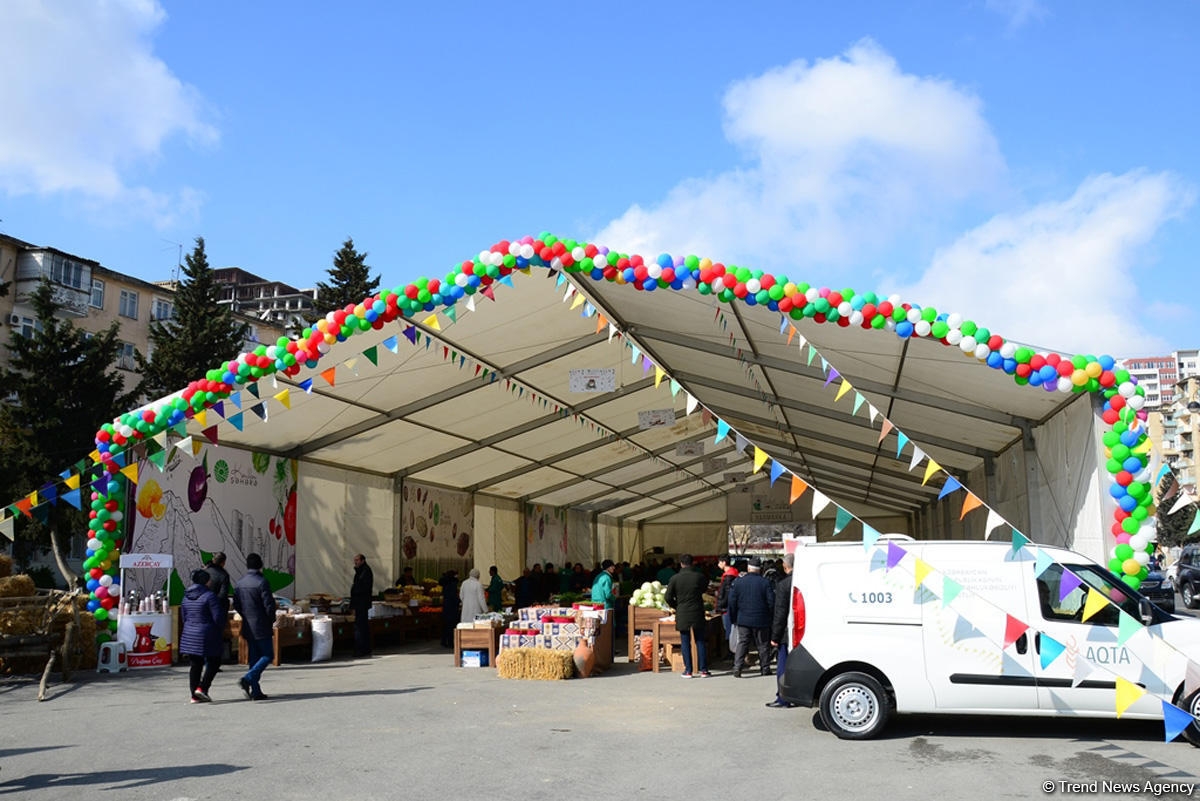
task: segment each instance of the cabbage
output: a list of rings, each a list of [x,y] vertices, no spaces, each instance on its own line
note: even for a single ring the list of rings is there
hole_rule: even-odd
[[[650,584],[655,593],[661,593],[664,588],[662,584],[658,581],[655,581]]]
[[[644,582],[640,589],[645,592],[653,590],[653,586],[651,582]]]

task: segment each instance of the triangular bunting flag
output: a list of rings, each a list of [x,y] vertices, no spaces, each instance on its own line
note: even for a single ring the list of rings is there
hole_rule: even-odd
[[[259,389],[257,383],[250,383],[246,385],[246,390],[252,395],[257,398],[261,397]]]
[[[570,307],[573,310],[577,308],[585,302],[586,300],[585,296],[581,294],[577,294]]]
[[[688,392],[686,403],[686,414],[689,415],[694,412],[698,404],[698,400],[689,393]]]
[[[767,453],[755,445],[753,455],[753,473],[757,473],[769,457]]]
[[[947,576],[943,576],[943,583],[942,603],[943,607],[947,606],[955,599],[962,589],[962,585]]]
[[[136,462],[126,467],[121,469],[120,473],[126,477],[131,483],[136,484],[138,483],[138,466]]]
[[[814,489],[813,494],[812,509],[811,516],[814,520],[829,503],[830,499],[818,490]]]
[[[735,433],[735,450],[739,453],[743,453],[749,445],[749,440],[739,433]]]
[[[641,353],[640,349],[635,345],[630,344],[629,346],[631,350],[631,364],[637,364]]]
[[[191,448],[193,457],[199,455],[204,446],[200,441],[195,439],[196,438],[191,438]]]
[[[887,547],[887,569],[892,569],[898,565],[903,559],[907,555],[907,551],[900,547],[895,542],[889,541]]]
[[[986,539],[994,529],[1006,522],[1001,515],[989,507],[987,518],[985,525],[985,530],[984,535]]]
[[[881,444],[883,440],[892,429],[893,425],[889,419],[885,418],[882,423],[878,442]]]
[[[926,466],[926,467],[922,483],[923,487],[928,482],[934,473],[942,471],[940,465],[931,458]]]
[[[942,488],[939,493],[938,500],[940,500],[950,493],[962,488],[961,484],[954,476],[950,475],[944,483]],[[929,475],[927,471],[926,479],[928,479]],[[931,459],[931,464],[935,464],[934,463]]]
[[[454,306],[447,306],[441,311],[453,322],[457,322],[457,308]]]
[[[67,487],[70,489],[78,489],[80,485],[80,478],[79,474],[72,474],[67,477],[65,482]]]
[[[806,366],[811,366],[813,359],[816,354],[816,349],[809,344],[809,349],[807,355]],[[802,349],[806,343],[802,338],[801,343],[801,347]],[[823,364],[825,359],[822,359]]]
[[[435,314],[428,317],[422,321],[425,326],[439,332],[441,328],[437,315]]]
[[[1054,563],[1053,559],[1041,549],[1037,549],[1035,565],[1034,569],[1035,577],[1040,576]]]
[[[1051,663],[1063,653],[1065,649],[1064,645],[1043,632],[1040,636],[1040,644],[1039,649],[1040,663],[1043,670],[1047,669]]]
[[[837,379],[840,375],[836,369],[829,369],[826,379],[823,386],[827,387],[833,380]],[[824,367],[828,367],[827,363],[822,357],[822,363]]]
[[[662,368],[655,365],[654,369],[655,371],[655,382],[654,386],[657,388],[660,385],[663,378],[666,374]]]
[[[224,409],[224,405],[223,401],[216,401],[211,407],[219,417],[225,419]]]
[[[833,534],[836,536],[854,519],[850,512],[839,506],[837,508]]]
[[[49,483],[40,488],[40,493],[43,499],[43,502],[47,502],[53,505],[57,505],[58,495],[56,485]]]
[[[1200,509],[1198,509],[1188,530],[1186,536],[1190,536],[1200,531]]]
[[[77,509],[81,509],[81,494],[79,490],[74,489],[64,493],[61,498],[72,506]]]
[[[770,483],[772,486],[783,473],[785,469],[777,460],[773,460],[770,469]]]
[[[227,420],[231,424],[239,431],[243,430],[243,412],[238,412],[238,413],[230,416]]]
[[[313,383],[313,379],[309,378],[300,382],[298,386],[302,390],[306,393],[311,394]]]
[[[843,380],[835,396],[835,402],[840,400],[843,396],[853,388],[848,380],[843,379]]]
[[[372,346],[362,351],[363,356],[369,360],[374,365],[378,365],[378,346]]]
[[[286,409],[290,409],[290,390],[286,388],[275,395],[274,398],[282,404]]]
[[[235,391],[230,394],[229,400],[232,404],[240,410],[242,405],[241,398],[241,391]]]
[[[1021,550],[1026,545],[1031,541],[1024,535],[1014,528],[1012,535],[1012,551],[1014,554]]]
[[[955,621],[954,628],[952,632],[952,641],[956,643],[966,639],[972,638],[983,637],[983,633],[973,625],[964,617],[958,616]],[[943,606],[947,602],[944,597]]]
[[[268,410],[266,404],[261,402],[250,407],[250,411],[258,416],[265,421],[268,419]]]
[[[790,496],[789,504],[792,504],[807,490],[808,486],[806,482],[798,476],[793,474],[791,479]]]
[[[881,533],[877,530],[864,522],[863,525],[863,544],[865,549],[870,549],[878,540],[881,536]]]
[[[856,392],[855,397],[854,405],[853,406],[852,415],[856,415],[859,410],[865,401],[864,396],[860,393]]]
[[[165,469],[165,465],[167,454],[167,450],[163,450],[148,456],[148,460],[161,472]]]
[[[1082,582],[1074,573],[1068,570],[1064,569],[1060,579],[1059,602],[1063,601],[1077,588],[1081,586]]]
[[[926,455],[922,449],[914,446],[913,452],[910,461],[909,471],[913,470],[918,464],[926,458]]]
[[[2,535],[11,541],[15,540],[13,531],[14,527],[14,519],[11,517],[6,517],[2,520],[0,520],[0,535]]]
[[[195,412],[194,417],[197,421],[202,426],[206,425],[207,419],[207,410],[201,409]]]
[[[670,388],[671,395],[673,398],[677,396],[678,392],[681,390],[681,386],[675,379],[671,379],[669,384]]]
[[[1124,645],[1132,636],[1145,628],[1142,623],[1134,618],[1122,609],[1119,616],[1118,639],[1118,645]]]
[[[1173,741],[1189,727],[1195,720],[1191,714],[1185,710],[1170,704],[1165,700],[1161,700],[1164,722],[1164,741],[1169,743]]]
[[[903,432],[897,431],[897,443],[896,456],[899,458],[905,446],[909,441],[908,437]]]
[[[960,521],[964,518],[966,514],[982,505],[982,500],[967,489],[966,494],[967,496],[963,503],[962,509],[960,513]]]
[[[869,414],[869,421],[873,424],[875,420],[879,415],[878,409],[872,404],[868,404]]]
[[[1167,513],[1167,516],[1171,516],[1190,503],[1192,499],[1190,497],[1186,492],[1180,492],[1177,498]]]
[[[1120,718],[1129,707],[1146,693],[1146,690],[1122,677],[1116,676],[1116,685],[1115,708],[1117,717]]]
[[[43,504],[32,509],[34,518],[44,525],[49,525],[50,505]]]
[[[933,568],[927,563],[920,559],[916,559],[914,569],[915,585],[920,587]]]
[[[1100,610],[1104,608],[1108,605],[1108,599],[1100,593],[1094,590],[1089,589],[1085,601],[1083,614],[1081,620],[1085,622]]]
[[[214,425],[201,431],[201,434],[214,445],[218,444],[218,428]]]
[[[176,442],[174,446],[176,449],[184,451],[190,455],[192,455],[191,445],[192,443],[192,436],[188,436]]]
[[[321,372],[320,375],[330,386],[335,386],[336,366],[328,368],[327,370]]]
[[[1028,625],[1018,620],[1009,614],[1006,614],[1006,622],[1003,645],[1002,648],[1007,648],[1015,642],[1028,629]]]

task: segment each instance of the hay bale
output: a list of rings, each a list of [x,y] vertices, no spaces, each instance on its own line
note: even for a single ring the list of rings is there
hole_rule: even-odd
[[[36,587],[31,577],[27,575],[21,574],[22,575],[0,577],[0,597],[24,597],[36,595]]]
[[[575,668],[572,652],[539,648],[507,648],[498,655],[496,662],[498,675],[502,678],[540,680],[560,680],[572,678]]]
[[[12,568],[12,558],[6,554],[0,553],[0,578],[3,578],[11,576]]]

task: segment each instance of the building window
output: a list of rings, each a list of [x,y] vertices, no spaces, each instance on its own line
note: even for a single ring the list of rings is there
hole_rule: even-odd
[[[103,280],[97,279],[93,279],[92,284],[92,288],[90,304],[93,308],[103,309],[104,303],[105,284]]]
[[[53,281],[63,285],[83,289],[83,265],[56,254],[52,256],[50,276]]]
[[[138,314],[138,293],[131,291],[122,289],[120,293],[120,300],[119,315],[137,320]]]
[[[133,343],[122,342],[117,359],[117,367],[121,369],[132,370],[136,369],[135,349]]]
[[[166,300],[159,298],[155,298],[153,311],[151,319],[159,321],[171,319],[174,319],[175,315],[173,304]]]
[[[19,325],[15,326],[20,336],[27,338],[34,336],[35,332],[40,332],[42,328],[41,322],[33,318],[21,316]]]

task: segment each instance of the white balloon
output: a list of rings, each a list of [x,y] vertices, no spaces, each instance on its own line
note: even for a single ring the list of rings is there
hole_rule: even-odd
[[[1119,394],[1127,399],[1136,394],[1136,386],[1131,382],[1127,381],[1121,383],[1118,388]]]
[[[104,575],[98,580],[100,585],[107,587],[111,587],[113,584],[113,580],[112,576],[108,575]]]
[[[725,286],[724,276],[717,276],[711,283],[711,288],[714,293],[720,292]]]
[[[1129,544],[1136,550],[1144,550],[1149,542],[1148,536],[1140,532],[1130,537]]]
[[[116,522],[121,522],[123,519],[123,512],[119,511],[113,511],[111,514],[111,519]]]
[[[968,335],[963,335],[959,343],[959,346],[964,353],[974,353],[975,350],[978,344],[974,336]]]
[[[895,321],[889,317],[885,322],[885,329],[889,331],[895,331],[896,325]]]
[[[580,261],[586,257],[586,253],[585,249],[581,246],[577,246],[571,250],[571,254],[575,261]]]
[[[907,311],[906,318],[909,323],[916,325],[921,319],[921,310],[914,308],[912,308]]]
[[[1136,411],[1144,407],[1145,401],[1145,397],[1140,395],[1135,394],[1127,399],[1127,405]]]
[[[321,341],[317,346],[318,353],[324,354],[330,350],[330,345],[326,342]]]
[[[819,290],[816,288],[812,288],[810,287],[805,293],[806,300],[809,302],[813,302],[820,297]]]
[[[508,250],[509,254],[515,256],[519,255],[521,250],[521,243],[514,241],[510,242]]]
[[[521,258],[530,259],[535,255],[535,250],[532,244],[523,244],[520,249]]]
[[[894,306],[892,307],[897,307],[901,305],[901,298],[899,294],[893,294],[888,297],[888,301]]]
[[[608,266],[608,258],[606,254],[601,253],[597,253],[595,257],[593,257],[594,266],[601,268]]]
[[[1007,359],[1011,359],[1015,354],[1017,347],[1013,342],[1005,342],[1001,347],[999,352],[1002,358]]]
[[[102,543],[98,538],[92,538],[88,540],[87,547],[94,551],[101,547]]]
[[[963,336],[960,330],[952,328],[951,330],[947,332],[946,338],[948,343],[953,346],[959,345],[963,341]]]
[[[761,289],[761,283],[759,279],[751,278],[746,283],[746,288],[749,294],[757,294]]]
[[[478,255],[476,261],[481,264],[486,265],[490,264],[490,251],[485,250],[481,250]]]
[[[914,324],[914,328],[917,335],[923,337],[929,336],[931,332],[931,324],[925,320],[920,320]]]
[[[649,277],[656,280],[662,276],[662,266],[656,263],[651,263],[646,269]]]
[[[1149,554],[1144,550],[1135,550],[1133,557],[1140,564],[1144,566],[1148,564],[1149,560]]]
[[[851,304],[846,301],[844,301],[839,304],[837,308],[839,316],[846,317],[851,316],[854,310]]]
[[[454,282],[458,287],[466,287],[469,282],[469,276],[466,274],[461,272],[455,275]]]
[[[1068,393],[1072,391],[1073,383],[1070,378],[1060,376],[1058,379],[1057,388],[1059,392]]]
[[[861,326],[864,319],[862,312],[854,309],[849,316],[850,324],[856,326]]]
[[[952,329],[961,328],[962,318],[961,314],[955,313],[948,314],[946,321],[948,326]]]
[[[978,344],[975,349],[974,356],[980,360],[986,360],[991,352],[986,344]]]
[[[697,281],[690,276],[682,280],[682,288],[689,290],[694,289],[697,285]]]
[[[277,346],[271,345],[267,347],[265,355],[269,358],[274,359],[278,356],[278,351]]]

